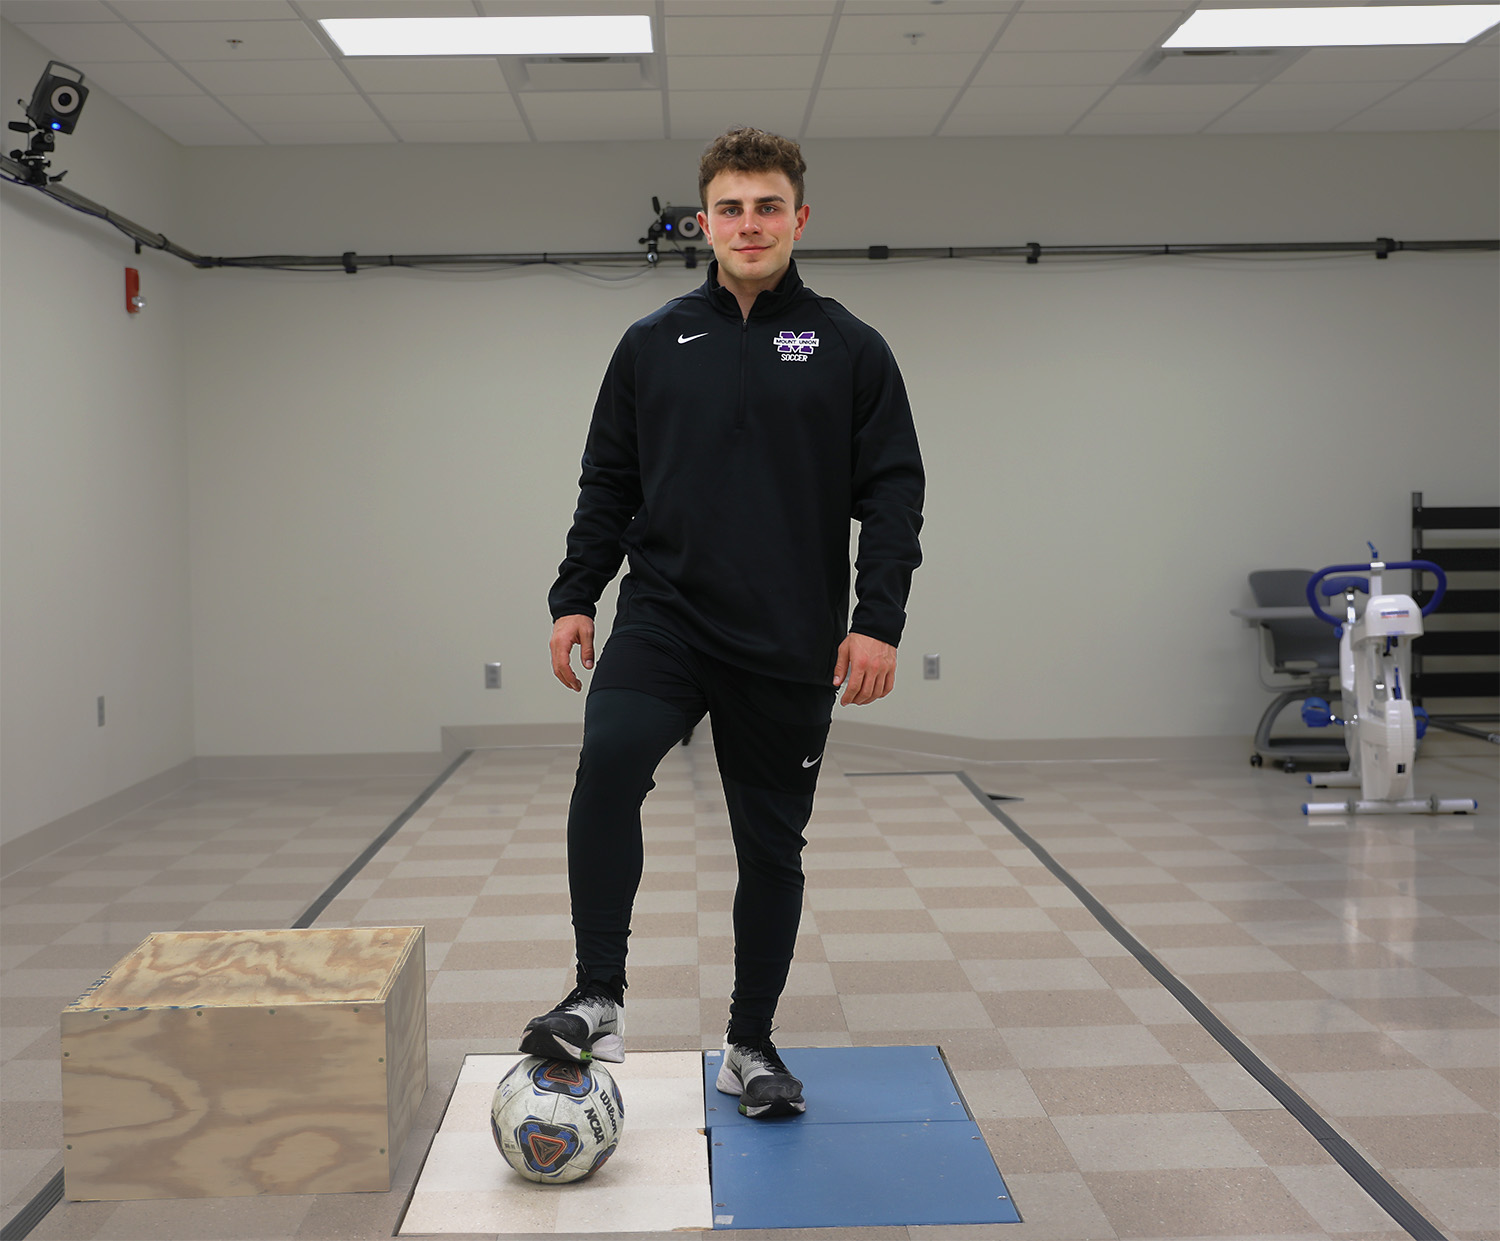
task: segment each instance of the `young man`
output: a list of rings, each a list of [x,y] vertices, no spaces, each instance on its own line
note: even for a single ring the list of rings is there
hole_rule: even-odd
[[[549,604],[555,622],[550,645],[553,672],[568,689],[581,690],[571,654],[579,646],[584,669],[594,669],[594,604],[627,557],[613,632],[599,659],[586,700],[584,741],[567,828],[571,904],[577,951],[577,987],[557,1007],[527,1024],[520,1049],[533,1055],[621,1061],[627,938],[643,861],[640,809],[658,763],[706,713],[710,717],[739,869],[733,912],[735,977],[719,1090],[741,1096],[740,1111],[753,1117],[804,1111],[801,1083],[787,1071],[771,1040],[772,1022],[792,958],[804,889],[800,857],[835,697],[865,705],[891,692],[911,575],[918,564],[924,476],[904,385],[890,349],[875,331],[802,284],[791,254],[811,212],[803,200],[804,163],[796,142],[744,127],[714,140],[700,161],[700,222],[716,254],[704,284],[629,327],[612,357],[595,407],[583,459],[580,498]],[[860,522],[853,620],[848,622],[850,518]]]

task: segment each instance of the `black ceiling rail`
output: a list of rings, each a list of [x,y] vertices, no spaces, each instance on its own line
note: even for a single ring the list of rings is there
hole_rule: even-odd
[[[113,225],[135,242],[137,253],[144,247],[170,253],[201,269],[225,268],[326,270],[354,274],[363,269],[621,264],[655,266],[659,258],[677,258],[694,267],[701,251],[696,247],[647,253],[632,251],[357,255],[353,250],[331,255],[208,256],[196,253],[54,181],[39,181],[29,168],[8,156],[0,155],[0,179],[37,190],[69,207]],[[804,260],[860,260],[1019,259],[1032,266],[1047,258],[1196,257],[1222,255],[1372,254],[1382,260],[1397,252],[1500,251],[1500,239],[1402,241],[1383,236],[1369,241],[1152,244],[1126,245],[1043,245],[1034,241],[1014,246],[804,248],[796,253]]]

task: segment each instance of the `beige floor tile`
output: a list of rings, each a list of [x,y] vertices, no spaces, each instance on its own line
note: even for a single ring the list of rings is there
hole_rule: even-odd
[[[1264,1168],[1227,1168],[1221,1169],[1136,1172],[1085,1172],[1084,1180],[1120,1238],[1213,1237],[1259,1237],[1278,1234],[1315,1235],[1320,1226],[1281,1184],[1272,1170]]]
[[[1024,1068],[1101,1067],[1117,1065],[1170,1064],[1175,1058],[1156,1036],[1157,1031],[1131,1025],[1125,1026],[1045,1028],[999,1028],[999,1034],[1018,1064]]]
[[[979,1127],[1003,1176],[1008,1179],[1012,1174],[1070,1172],[1078,1171],[1074,1158],[1049,1118],[1043,1117],[1009,1117],[1002,1119],[978,1119]]]
[[[1227,1118],[1269,1167],[1305,1167],[1327,1165],[1335,1162],[1327,1150],[1291,1114],[1277,1106],[1263,1110],[1240,1110],[1226,1113]]]
[[[1292,1075],[1292,1081],[1324,1114],[1345,1117],[1371,1116],[1392,1117],[1474,1113],[1481,1109],[1432,1069],[1400,1069],[1383,1071],[1301,1072]]]
[[[1174,1113],[1162,1108],[1150,1114],[1052,1115],[1052,1121],[1081,1171],[1131,1172],[1156,1170],[1259,1167],[1264,1166],[1257,1152],[1222,1115],[1211,1111]]]
[[[1020,1225],[1009,1225],[995,1241],[1004,1241],[1013,1236],[1019,1241],[1088,1241],[1114,1238],[1116,1234],[1080,1173],[1070,1170],[1054,1172],[1027,1173],[1019,1171],[1007,1173],[1006,1183],[1023,1221]]]
[[[1277,1166],[1273,1170],[1277,1179],[1320,1227],[1335,1236],[1384,1237],[1405,1237],[1405,1230],[1341,1168],[1336,1166]]]
[[[973,993],[936,992],[893,995],[841,996],[842,1008],[850,1031],[871,1031],[908,1032],[935,1028],[954,1029],[991,1029],[993,1024],[983,1005]]]
[[[1391,1174],[1392,1181],[1415,1197],[1433,1222],[1448,1230],[1468,1230],[1494,1234],[1500,1219],[1500,1177],[1496,1177],[1492,1168],[1423,1168],[1395,1168]]]
[[[1439,1074],[1482,1108],[1492,1113],[1500,1111],[1500,1074],[1493,1069],[1466,1068],[1462,1069],[1440,1069]]]
[[[1383,1168],[1481,1168],[1500,1169],[1500,1123],[1494,1115],[1466,1113],[1462,1114],[1346,1116],[1340,1118],[1341,1127]]]
[[[1069,1026],[1102,1027],[1109,1026],[1132,1027],[1137,1023],[1133,1011],[1111,990],[1062,989],[1049,991],[981,992],[979,997],[997,1027],[1039,1026],[1056,1028]]]
[[[910,962],[852,961],[831,961],[827,967],[839,995],[884,994],[888,995],[944,991],[973,991],[970,978],[961,962],[947,960]]]
[[[1030,1068],[1025,1074],[1035,1095],[1050,1116],[1084,1115],[1206,1112],[1216,1107],[1185,1068],[1175,1065],[1126,1065],[1103,1068]]]
[[[1256,1048],[1283,1073],[1307,1071],[1347,1071],[1420,1068],[1424,1060],[1403,1046],[1398,1039],[1383,1032],[1356,1031],[1290,1035],[1262,1034],[1255,1037]]]

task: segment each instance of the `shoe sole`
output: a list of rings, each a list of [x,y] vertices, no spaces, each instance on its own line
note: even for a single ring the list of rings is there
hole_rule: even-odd
[[[625,1056],[622,1036],[617,1034],[604,1036],[597,1040],[591,1048],[581,1048],[567,1042],[555,1034],[543,1028],[525,1032],[518,1049],[525,1054],[551,1059],[562,1058],[585,1064],[593,1060],[600,1060],[612,1063],[623,1063]]]

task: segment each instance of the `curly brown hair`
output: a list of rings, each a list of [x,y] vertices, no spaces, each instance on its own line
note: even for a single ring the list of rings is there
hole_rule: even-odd
[[[806,165],[796,141],[748,126],[735,126],[708,144],[700,161],[699,184],[701,206],[707,211],[707,188],[715,176],[724,171],[760,172],[779,171],[787,176],[795,192],[795,208],[800,209],[803,204]]]

